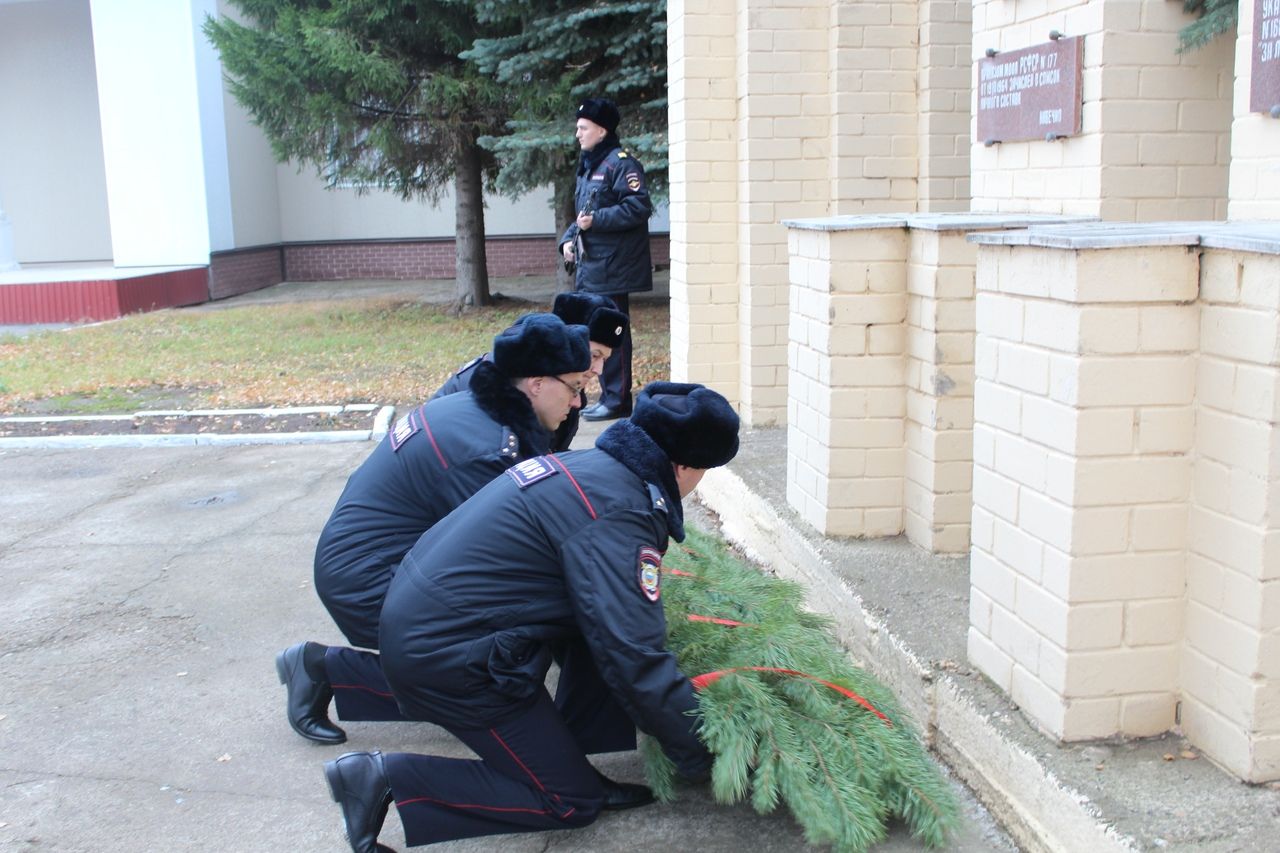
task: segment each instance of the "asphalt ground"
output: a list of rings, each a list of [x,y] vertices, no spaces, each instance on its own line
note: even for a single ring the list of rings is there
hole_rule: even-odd
[[[323,747],[301,740],[287,726],[272,659],[278,650],[299,640],[342,641],[311,589],[311,559],[317,535],[348,475],[373,447],[366,443],[0,451],[0,704],[0,851],[346,851],[338,807],[329,799],[321,763],[353,748],[465,756],[468,751],[446,733],[428,724],[351,723],[345,746]],[[610,814],[584,830],[484,838],[439,845],[434,849],[458,851],[786,851],[806,849],[800,831],[787,814],[757,815],[747,807],[716,806],[704,788],[694,788],[675,803]],[[965,809],[965,821],[949,850],[1013,850],[987,813],[957,784]],[[598,767],[620,780],[642,781],[640,759],[632,753],[598,758]],[[920,850],[899,826],[877,852]],[[403,837],[393,808],[381,840],[403,850]]]

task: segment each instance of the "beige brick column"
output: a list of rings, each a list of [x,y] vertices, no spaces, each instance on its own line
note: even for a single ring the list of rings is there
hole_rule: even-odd
[[[909,540],[934,552],[966,552],[969,547],[972,469],[974,294],[976,247],[966,241],[967,230],[949,230],[943,217],[931,223],[926,217],[914,217],[910,240],[907,280],[906,366],[906,405],[904,523]]]
[[[781,424],[786,418],[788,298],[786,232],[780,221],[785,217],[822,215],[827,210],[825,178],[829,145],[828,56],[823,48],[828,38],[830,0],[793,0],[783,6],[771,0],[741,0],[738,4],[736,42],[738,113],[737,137],[739,302],[739,356],[742,416],[751,425]]]
[[[668,7],[668,76],[671,201],[671,338],[673,379],[708,383],[735,402],[739,401],[738,334],[738,215],[735,54],[736,6],[735,0],[670,0]]]
[[[1249,782],[1280,779],[1280,433],[1276,425],[1280,420],[1280,231],[1273,227],[1269,254],[1209,248],[1203,254],[1201,277],[1200,357],[1198,374],[1195,455],[1190,516],[1185,641],[1182,663],[1183,693],[1181,723],[1185,734],[1215,760]],[[1230,247],[1233,242],[1206,238],[1205,243]]]
[[[885,216],[880,224],[859,216],[859,228],[792,225],[789,236],[791,293],[787,463],[787,500],[805,520],[827,535],[888,536],[903,531],[903,492],[905,388],[903,384],[908,240],[904,219]]]
[[[1196,235],[1148,235],[1139,228],[1080,227],[972,237],[978,243],[977,320],[969,658],[1005,691],[1033,721],[1055,736],[1067,740],[1160,733],[1173,727],[1178,691],[1194,415],[1197,270]]]
[[[909,212],[917,209],[921,118],[917,99],[919,63],[919,0],[832,0],[829,36],[830,65],[832,84],[826,109],[831,117],[830,171],[830,214],[885,212]]]
[[[918,208],[921,212],[965,211],[969,208],[970,92],[972,29],[971,4],[944,0],[921,0],[918,4],[919,28],[919,53],[918,84],[919,133]]]

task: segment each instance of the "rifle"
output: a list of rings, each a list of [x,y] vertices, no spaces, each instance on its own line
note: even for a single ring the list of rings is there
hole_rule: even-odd
[[[574,273],[577,263],[586,257],[586,248],[581,229],[573,237],[574,255],[574,261],[565,261],[565,268],[567,272]],[[598,188],[591,190],[586,206],[577,215],[592,215],[596,210]]]

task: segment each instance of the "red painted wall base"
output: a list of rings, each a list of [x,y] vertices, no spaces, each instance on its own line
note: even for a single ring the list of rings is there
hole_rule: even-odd
[[[109,280],[77,280],[0,285],[0,324],[76,323],[113,319],[127,314],[183,305],[197,304],[208,300],[208,268],[201,267]]]

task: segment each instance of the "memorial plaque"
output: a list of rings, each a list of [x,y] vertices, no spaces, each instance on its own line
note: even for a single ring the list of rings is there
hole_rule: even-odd
[[[1250,90],[1250,112],[1269,112],[1280,107],[1280,0],[1254,0],[1254,20],[1252,54],[1252,68]]]
[[[1083,37],[1055,39],[1042,44],[983,58],[978,64],[977,140],[985,143],[1054,138],[1079,134],[1081,126]]]

